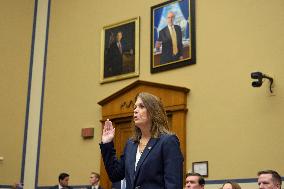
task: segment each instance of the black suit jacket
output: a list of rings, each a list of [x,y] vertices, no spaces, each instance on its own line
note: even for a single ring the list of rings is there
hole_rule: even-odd
[[[121,189],[121,181],[116,182],[112,183],[112,185],[111,189]]]
[[[113,142],[104,144],[100,144],[101,151],[106,169],[109,177],[112,182],[116,182],[125,178],[126,180],[126,189],[131,189],[183,189],[183,157],[180,148],[178,138],[174,135],[162,135],[158,138],[151,138],[146,147],[139,160],[135,172],[135,165],[138,143],[129,139],[124,149],[124,154],[118,159],[116,159],[114,146]]]
[[[181,27],[177,25],[174,25],[175,31],[176,31],[177,41],[177,45],[178,51],[177,55],[174,56],[173,53],[173,46],[171,37],[170,32],[168,26],[167,26],[160,31],[159,33],[159,37],[157,41],[163,42],[162,43],[162,52],[160,60],[161,65],[162,64],[167,63],[178,60],[180,56],[183,56],[183,51],[182,38],[182,34]]]
[[[57,185],[54,186],[49,188],[50,189],[59,189],[59,186]],[[69,186],[65,188],[72,189],[73,189],[73,188]]]
[[[122,53],[120,50],[118,46],[117,47],[117,42],[113,42],[107,50],[106,56],[105,59],[105,65],[104,76],[107,77],[114,76],[122,74],[123,68],[123,53],[124,47],[122,43],[121,42]]]

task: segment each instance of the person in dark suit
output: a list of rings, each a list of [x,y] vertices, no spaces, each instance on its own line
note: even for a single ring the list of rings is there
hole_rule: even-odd
[[[185,184],[185,185],[184,189],[204,189],[205,185],[205,181],[203,177],[203,176],[198,173],[187,173],[185,177],[186,177]]]
[[[59,177],[58,178],[59,184],[52,187],[49,189],[72,189],[72,187],[68,186],[69,178],[69,174],[65,173],[60,173]]]
[[[281,176],[277,171],[273,170],[262,170],[257,173],[258,177],[258,182],[257,180],[258,188],[261,189],[281,189],[282,184],[282,180]]]
[[[115,131],[111,121],[107,119],[104,126],[102,136],[102,141],[100,145],[101,152],[106,170],[109,177],[112,182],[116,182],[125,178],[126,182],[126,189],[183,189],[183,159],[178,138],[168,130],[169,126],[165,110],[159,98],[149,93],[143,92],[137,95],[134,107],[134,117],[133,136],[126,143],[123,154],[119,160],[116,156],[116,153],[113,142]]]
[[[111,189],[121,189],[121,181],[116,182],[112,183]]]
[[[88,186],[87,189],[103,189],[99,184],[100,179],[100,175],[99,174],[95,172],[91,172],[90,177],[90,182],[91,186]]]
[[[106,52],[105,62],[105,66],[104,75],[106,77],[114,76],[122,74],[123,68],[123,60],[124,46],[122,43],[122,39],[123,35],[121,31],[118,31],[116,35],[115,40],[112,39]]]
[[[126,182],[124,178],[123,180],[116,182],[112,183],[112,185],[111,189],[126,189]]]
[[[168,25],[159,32],[159,36],[155,46],[156,46],[156,49],[160,49],[161,45],[162,47],[162,51],[160,59],[160,64],[163,64],[183,59],[183,53],[182,34],[181,27],[177,25],[174,25],[175,14],[173,12],[169,12],[167,15],[167,21]]]

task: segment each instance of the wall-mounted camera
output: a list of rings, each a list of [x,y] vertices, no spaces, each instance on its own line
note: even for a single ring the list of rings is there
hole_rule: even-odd
[[[270,92],[273,93],[272,89],[273,79],[274,78],[267,76],[269,75],[266,75],[261,72],[252,72],[251,74],[251,78],[256,80],[257,81],[253,81],[252,84],[253,87],[261,87],[263,82],[264,82],[264,79],[268,79],[270,83]]]

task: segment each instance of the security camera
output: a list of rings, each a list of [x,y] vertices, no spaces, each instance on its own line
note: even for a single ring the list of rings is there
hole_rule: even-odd
[[[257,81],[253,81],[252,84],[253,87],[261,87],[263,82],[263,79],[268,79],[270,82],[270,91],[272,94],[272,90],[273,78],[270,77],[266,75],[261,72],[252,72],[251,74],[251,78],[254,79],[258,80]]]
[[[260,72],[252,72],[251,75],[252,80],[253,79],[257,79],[257,81],[253,81],[252,84],[253,87],[258,87],[262,86],[262,84],[263,74]]]
[[[262,81],[263,75],[261,72],[252,72],[251,74],[251,78],[254,79],[259,79],[257,80],[261,79]]]
[[[257,81],[253,81],[252,84],[253,87],[261,87],[262,86],[262,82]]]

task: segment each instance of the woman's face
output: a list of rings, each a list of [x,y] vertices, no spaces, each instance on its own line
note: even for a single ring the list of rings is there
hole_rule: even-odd
[[[223,187],[222,189],[232,189],[232,185],[230,183],[226,183]]]
[[[147,109],[146,108],[144,105],[142,100],[138,97],[135,103],[134,108],[134,121],[136,126],[141,129],[141,128],[146,126],[150,124],[150,121]]]

